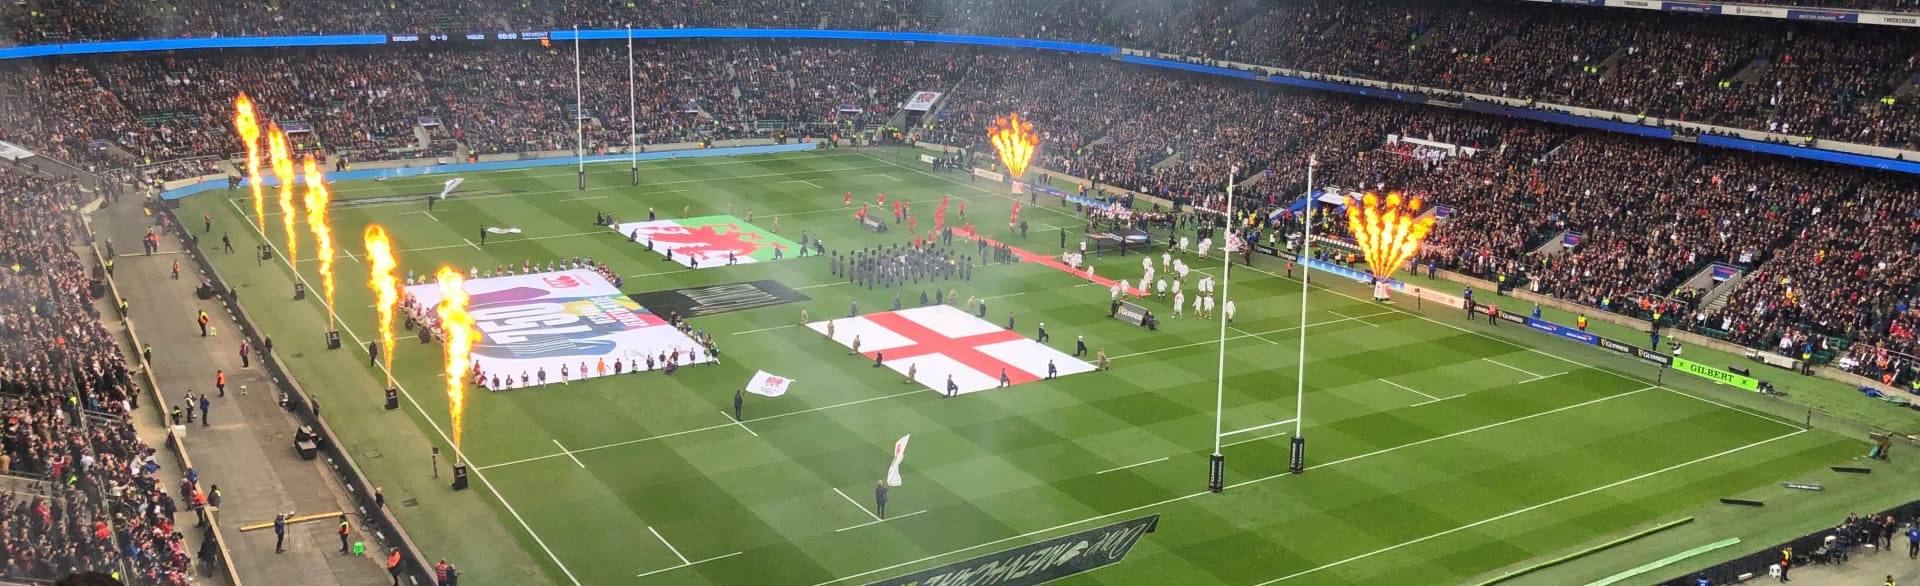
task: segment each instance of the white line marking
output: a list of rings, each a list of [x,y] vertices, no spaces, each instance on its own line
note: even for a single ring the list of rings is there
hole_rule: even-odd
[[[1546,378],[1546,377],[1523,369],[1497,361],[1490,358],[1482,358],[1482,360],[1513,370],[1529,375],[1536,379]]]
[[[777,330],[794,327],[796,327],[800,324],[788,324],[786,325],[750,330],[732,333],[731,335],[736,335],[756,333]]]
[[[1127,358],[1186,348],[1197,346],[1218,344],[1218,339],[1210,340],[1121,355],[1111,357],[1112,359]],[[1307,327],[1311,327],[1327,325],[1393,313],[1395,311],[1388,311],[1349,318],[1344,318],[1308,324]],[[1257,332],[1261,336],[1297,330],[1301,326],[1292,326],[1269,331]],[[1251,334],[1229,337],[1228,340],[1243,339],[1257,334]]]
[[[832,283],[811,285],[793,288],[796,290],[804,290],[818,288],[838,286],[849,284],[851,281],[844,281]]]
[[[1262,335],[1249,332],[1235,327],[1229,326],[1229,330],[1267,342],[1270,344],[1279,344],[1276,341],[1266,338]]]
[[[856,400],[830,405],[751,419],[746,421],[763,421],[821,411],[876,401],[891,399],[924,392],[924,390],[914,390]],[[619,447],[684,435],[731,427],[730,423],[680,431],[573,450],[574,454]],[[476,467],[481,470],[509,466],[560,457],[564,454],[550,454]]]
[[[909,517],[928,512],[927,510],[914,511],[916,512],[876,520],[836,530],[836,532],[843,532],[885,522]]]
[[[875,176],[884,177],[899,182],[904,182],[905,180],[901,179],[885,173],[868,173],[861,176]]]
[[[1102,514],[1087,518],[957,549],[829,580],[813,585],[825,586],[957,554],[963,553],[1086,523],[1213,494],[1211,491],[1202,491],[1130,508]],[[1439,437],[1415,442],[1307,467],[1312,470],[1355,461],[1416,445],[1500,426],[1570,409],[1631,395],[1655,388],[1649,387],[1609,396],[1536,414],[1521,417]],[[1255,479],[1232,485],[1228,488],[1238,487],[1274,479],[1293,476],[1288,472]]]
[[[480,246],[474,243],[470,240],[463,238],[463,242],[464,242],[469,246],[477,250],[482,250]]]
[[[1513,419],[1505,420],[1469,429],[1434,437],[1321,464],[1307,467],[1307,470],[1329,466],[1383,454],[1450,438],[1507,425],[1594,404],[1634,395],[1656,388],[1657,387],[1644,387],[1636,390],[1607,396]],[[1231,488],[1248,485],[1277,477],[1292,474],[1288,472],[1250,480],[1227,486]]]
[[[1464,394],[1458,394],[1413,404],[1409,407],[1415,407],[1452,399],[1463,397],[1466,395]]]
[[[682,561],[682,566],[692,565],[691,562],[683,555],[670,543],[661,536],[653,527],[649,526],[648,529],[655,537]]]
[[[645,195],[656,195],[672,193],[683,193],[691,190],[685,189],[677,189],[675,190],[668,190],[662,191],[650,192]]]
[[[663,275],[683,272],[693,270],[689,268],[681,268],[672,270],[632,275],[627,276],[626,278],[639,278]]]
[[[732,424],[737,426],[746,431],[754,437],[759,437],[757,433],[744,425],[744,423],[733,418],[725,412],[721,410],[721,414]]]
[[[876,522],[881,521],[881,518],[839,489],[836,487],[832,489],[844,499],[853,504],[860,509]]]
[[[989,300],[1007,298],[1016,296],[1020,296],[1025,294],[1025,292],[1019,292],[1015,293],[1007,294],[1003,295],[993,296],[982,298],[984,300]]]
[[[1281,430],[1283,431],[1265,434],[1228,443],[1222,444],[1222,448],[1230,447],[1290,434],[1291,430]]]
[[[561,444],[556,438],[551,441],[562,450],[562,452],[578,466],[583,469],[585,468],[584,464]]]
[[[605,199],[608,197],[606,196],[592,196],[590,197],[583,197],[566,199],[558,200],[561,202],[570,202]]]
[[[1338,316],[1345,318],[1350,317],[1339,312],[1331,311],[1326,312]],[[1379,327],[1379,324],[1375,324],[1370,322],[1363,322],[1373,327]],[[1349,318],[1358,320],[1360,318]]]
[[[474,476],[510,514],[535,541],[574,586],[582,586],[580,582],[532,527],[486,478],[477,466],[473,471]],[[314,290],[302,274],[290,263],[273,242],[265,236],[262,228],[235,202],[230,202],[238,215],[242,217],[271,248],[296,279],[306,286],[308,290]],[[446,445],[452,446],[453,453],[461,461],[472,462],[432,417],[423,417]],[[405,387],[396,380],[395,385],[399,393],[421,414],[427,413]],[[355,350],[365,353],[365,341],[357,336],[344,321],[338,327],[355,340]],[[393,376],[389,371],[388,375],[391,381]],[[385,370],[384,364],[380,369]]]
[[[1160,462],[1169,460],[1171,457],[1163,457],[1153,460],[1108,469],[1096,473],[1096,475],[1108,473],[1132,468]]]
[[[806,184],[813,187],[817,189],[824,189],[824,187],[807,180],[791,180],[787,181],[781,181],[780,183],[786,184],[795,183],[799,183]]]
[[[1422,396],[1434,401],[1440,400],[1438,397],[1425,393],[1390,380],[1382,378],[1377,380],[1393,386]]]
[[[351,252],[352,251],[343,248],[339,251],[347,256],[347,257],[355,262],[361,262],[359,258],[355,257]]]
[[[1561,372],[1548,375],[1536,375],[1535,377],[1521,381],[1520,384],[1532,383],[1537,381],[1560,376],[1569,373],[1566,371]]]
[[[411,211],[401,212],[397,215],[416,214],[422,214],[432,219],[437,222],[441,221],[429,211],[420,210],[422,211]],[[373,207],[370,205],[366,206],[352,206],[355,207]]]
[[[1731,410],[1743,413],[1765,420],[1783,425],[1798,430],[1805,430],[1801,426],[1736,407],[1727,404],[1697,396],[1670,388],[1660,387],[1663,390],[1682,396],[1722,407]]]
[[[1584,491],[1520,509],[1369,552],[1257,584],[1256,586],[1266,586],[1398,549],[1537,510],[1550,506],[1646,479],[1664,473],[1798,435],[1807,430],[1801,430],[1752,443],[1643,474]]]
[[[635,577],[644,577],[668,571],[675,570],[716,560],[740,555],[745,552],[736,552],[712,557],[694,561],[690,563],[663,568],[639,574]]]
[[[1296,422],[1298,418],[1294,418],[1260,425],[1252,427],[1226,432],[1219,434],[1223,437],[1256,431],[1264,429]]]

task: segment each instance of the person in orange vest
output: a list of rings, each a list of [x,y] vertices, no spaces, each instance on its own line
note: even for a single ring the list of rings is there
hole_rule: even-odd
[[[198,312],[197,322],[200,328],[202,338],[208,336],[208,326],[210,319],[207,313],[203,310]]]
[[[216,370],[216,386],[218,390],[218,396],[223,397],[226,384],[226,378],[223,370]]]
[[[396,548],[390,554],[387,560],[387,570],[392,578],[392,586],[399,586],[399,576],[401,572],[400,566],[402,558],[400,551]]]
[[[1497,327],[1499,312],[1497,306],[1497,304],[1489,304],[1488,307],[1489,324]]]
[[[1577,319],[1577,326],[1580,331],[1585,332],[1587,329],[1587,324],[1588,320],[1585,315],[1580,315]]]
[[[342,546],[339,553],[346,554],[351,553],[349,547],[349,536],[351,531],[351,527],[347,517],[344,513],[339,516],[338,534]]]

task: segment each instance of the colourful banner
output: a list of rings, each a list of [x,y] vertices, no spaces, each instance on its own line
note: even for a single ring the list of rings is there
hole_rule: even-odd
[[[750,264],[797,256],[799,244],[731,216],[706,216],[674,220],[660,220],[619,224],[614,230],[638,244],[647,246],[680,264],[693,268],[708,268],[733,264]]]
[[[1680,358],[1676,357],[1672,359],[1672,367],[1677,370],[1712,380],[1718,383],[1725,384],[1750,391],[1758,391],[1758,381],[1750,377],[1737,374]]]
[[[471,296],[470,311],[481,334],[472,351],[479,372],[489,376],[512,377],[516,387],[519,375],[526,374],[531,385],[597,376],[603,363],[611,375],[616,359],[627,371],[644,369],[647,356],[654,356],[657,368],[661,355],[680,355],[679,365],[711,361],[699,344],[637,304],[593,269],[577,269],[554,272],[467,280],[464,288]],[[422,307],[433,307],[442,298],[437,283],[426,283],[406,288]]]

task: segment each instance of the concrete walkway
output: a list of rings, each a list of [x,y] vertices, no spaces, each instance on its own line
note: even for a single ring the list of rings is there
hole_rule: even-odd
[[[283,554],[274,553],[275,535],[270,529],[241,533],[241,526],[270,522],[277,512],[304,515],[353,510],[331,473],[320,460],[301,460],[291,447],[297,423],[277,405],[278,394],[257,361],[243,368],[238,350],[240,330],[217,301],[196,299],[194,289],[203,280],[176,238],[163,236],[159,255],[141,255],[140,239],[151,222],[137,198],[128,198],[94,213],[93,225],[99,239],[112,238],[118,252],[114,280],[130,303],[130,318],[143,343],[153,347],[154,373],[168,406],[142,404],[138,417],[152,426],[152,409],[191,408],[183,401],[186,391],[211,394],[210,426],[198,419],[184,426],[185,445],[205,486],[219,485],[224,499],[218,517],[242,584],[364,585],[389,583],[382,551],[364,531],[357,514],[348,516],[354,528],[352,539],[370,545],[365,558],[339,554],[338,521],[330,519],[289,526]],[[199,310],[208,312],[215,335],[202,337],[195,318]],[[215,385],[216,370],[224,370],[227,378],[226,397],[219,397]],[[178,281],[169,276],[174,262],[179,260],[183,274]]]

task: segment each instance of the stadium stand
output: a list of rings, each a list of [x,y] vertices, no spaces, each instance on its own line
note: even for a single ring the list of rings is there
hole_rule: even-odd
[[[100,323],[89,293],[104,268],[84,266],[68,245],[84,238],[76,211],[89,196],[74,181],[51,181],[9,168],[0,168],[0,212],[0,332],[11,342],[0,350],[0,396],[6,424],[0,461],[9,489],[0,495],[0,551],[5,551],[5,578],[49,580],[82,569],[135,577],[138,584],[186,584],[189,555],[173,522],[175,499],[155,478],[154,450],[136,437],[128,414],[137,399],[115,339]]]

